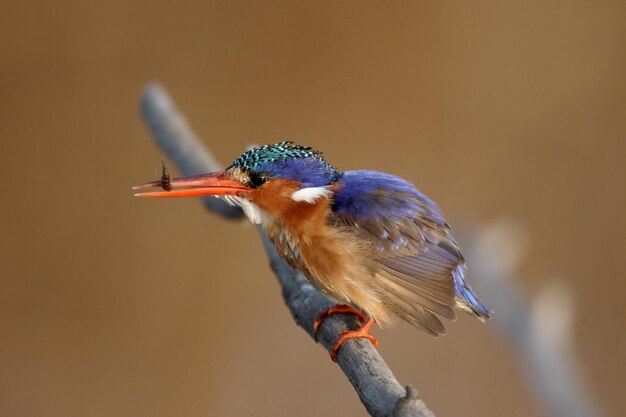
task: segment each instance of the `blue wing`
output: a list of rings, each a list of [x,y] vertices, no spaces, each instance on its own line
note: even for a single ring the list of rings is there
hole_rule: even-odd
[[[410,183],[398,177],[374,171],[347,171],[337,182],[338,190],[334,194],[332,220],[336,226],[347,226],[372,249],[372,256],[378,289],[396,315],[434,335],[445,333],[443,325],[434,313],[450,319],[455,318],[454,307],[458,306],[482,318],[489,317],[489,310],[478,298],[464,280],[464,259],[440,210],[434,202],[421,193]]]

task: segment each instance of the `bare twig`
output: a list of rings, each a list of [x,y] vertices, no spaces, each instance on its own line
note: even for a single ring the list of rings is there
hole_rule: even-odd
[[[140,105],[141,113],[157,144],[179,168],[184,175],[192,175],[220,170],[222,167],[215,158],[203,145],[163,88],[157,84],[149,84],[143,92]],[[242,210],[216,198],[204,197],[203,202],[207,208],[224,217],[235,219],[243,218]]]
[[[604,417],[601,407],[593,400],[575,351],[571,328],[573,312],[573,301],[568,287],[554,283],[545,288],[534,300],[529,298],[519,286],[520,278],[516,272],[518,264],[524,253],[525,234],[520,226],[508,221],[499,221],[468,233],[466,245],[466,253],[471,265],[473,283],[497,313],[493,319],[494,326],[518,354],[521,368],[530,390],[548,415],[556,417]]]
[[[366,409],[372,416],[399,417],[411,416],[426,417],[435,417],[419,397],[416,390],[412,386],[402,387],[377,351],[368,340],[356,339],[343,345],[338,354],[338,363],[354,387]],[[178,111],[166,92],[160,85],[152,83],[145,88],[141,101],[142,114],[151,131],[158,146],[172,159],[185,175],[189,175],[219,170],[220,166],[212,155],[201,143]],[[330,301],[314,289],[303,276],[285,263],[268,240],[263,230],[259,228],[272,267],[281,285],[284,299],[297,323],[312,337],[312,324],[317,316],[332,305]],[[327,349],[332,348],[340,331],[355,327],[354,317],[338,315],[325,320],[318,334],[318,340]],[[229,206],[217,199],[205,198],[205,206],[215,213],[228,218],[242,218],[242,212],[237,208]]]

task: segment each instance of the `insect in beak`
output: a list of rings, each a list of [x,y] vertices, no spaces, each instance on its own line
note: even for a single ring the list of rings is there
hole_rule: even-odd
[[[236,195],[253,189],[245,186],[240,182],[229,179],[225,171],[220,171],[212,173],[176,178],[171,178],[167,167],[162,157],[162,175],[160,180],[149,182],[133,187],[134,190],[141,190],[153,188],[160,188],[164,191],[144,192],[133,194],[137,197],[164,198],[191,197],[218,196],[223,196]]]

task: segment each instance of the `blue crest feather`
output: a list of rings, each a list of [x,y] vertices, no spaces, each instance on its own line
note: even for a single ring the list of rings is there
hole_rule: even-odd
[[[342,174],[325,161],[321,152],[316,151],[309,147],[297,145],[289,141],[282,142],[251,149],[240,156],[228,168],[237,167],[247,171],[258,173],[266,173],[271,177],[289,179],[301,182],[303,187],[313,187],[327,185],[339,178]]]

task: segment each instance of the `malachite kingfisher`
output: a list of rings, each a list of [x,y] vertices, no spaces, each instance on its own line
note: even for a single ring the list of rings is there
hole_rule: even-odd
[[[360,329],[343,332],[331,352],[334,361],[341,344],[352,338],[363,337],[378,345],[369,331],[375,322],[388,327],[401,319],[434,336],[443,334],[445,330],[440,318],[455,319],[455,308],[459,308],[482,320],[489,318],[491,312],[465,281],[464,274],[466,269],[463,256],[438,206],[409,182],[397,176],[370,170],[340,171],[325,161],[321,152],[286,141],[247,150],[223,171],[192,176],[149,182],[134,188],[163,188],[163,191],[138,193],[138,197],[189,197],[216,196],[242,208],[247,217],[254,223],[261,224],[280,255],[295,269],[302,272],[314,287],[339,304],[319,316],[314,325],[315,333],[324,318],[336,313],[353,313],[360,317],[363,324]]]

